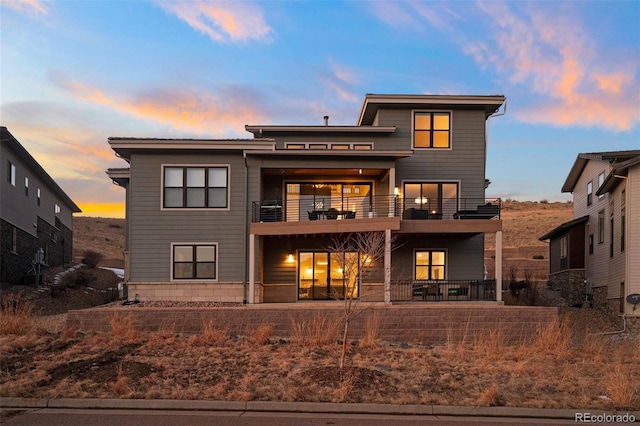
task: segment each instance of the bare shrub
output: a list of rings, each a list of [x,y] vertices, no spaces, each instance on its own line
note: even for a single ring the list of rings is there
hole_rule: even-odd
[[[213,345],[222,345],[228,342],[230,332],[228,327],[219,327],[214,320],[203,320],[202,327],[202,337],[205,343]]]
[[[269,324],[262,324],[256,329],[247,331],[247,342],[258,345],[264,345],[269,343],[273,333],[273,326]]]
[[[80,268],[64,274],[62,277],[58,286],[51,286],[51,295],[54,296],[58,295],[60,291],[62,291],[66,288],[70,288],[85,287],[92,283],[95,279],[93,272],[84,268]],[[53,292],[57,288],[59,292]]]
[[[136,333],[133,324],[132,318],[130,314],[125,315],[121,315],[117,312],[113,312],[110,317],[109,322],[111,329],[112,333],[112,337],[117,340],[121,340],[130,341],[135,339]]]
[[[568,353],[571,340],[571,330],[557,319],[554,320],[545,325],[540,325],[537,327],[535,336],[532,343],[532,347],[539,351],[553,354],[557,356],[564,356]]]
[[[112,391],[121,396],[125,396],[131,393],[131,389],[129,386],[129,380],[124,373],[123,365],[120,363],[117,367],[117,379],[111,386]]]
[[[362,339],[359,344],[363,347],[373,347],[377,346],[376,340],[378,339],[381,320],[380,315],[378,311],[373,311],[365,318],[365,324],[364,335]]]
[[[3,295],[1,304],[2,310],[2,314],[0,317],[0,334],[5,335],[9,334],[22,335],[33,331],[34,327],[34,303],[25,299],[18,295],[12,294]]]
[[[83,253],[83,257],[81,261],[84,264],[88,267],[93,269],[97,267],[100,262],[104,259],[104,255],[98,252],[91,250],[85,250]]]
[[[340,318],[326,318],[316,314],[311,320],[297,319],[291,316],[290,317],[292,336],[300,346],[323,346],[335,342],[340,324]]]

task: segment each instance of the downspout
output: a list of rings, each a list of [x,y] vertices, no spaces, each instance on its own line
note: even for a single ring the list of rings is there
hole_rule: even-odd
[[[243,304],[247,304],[248,291],[249,273],[249,262],[248,241],[249,237],[248,232],[248,198],[249,194],[248,181],[248,166],[247,161],[246,150],[243,150],[244,168],[245,189],[244,206],[244,236],[245,234],[244,244],[245,262],[244,260],[245,273],[243,285],[244,291]]]

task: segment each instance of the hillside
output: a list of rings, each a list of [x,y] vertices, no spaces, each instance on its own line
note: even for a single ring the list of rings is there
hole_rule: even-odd
[[[548,273],[548,242],[540,242],[538,238],[562,223],[572,219],[573,207],[571,202],[558,202],[552,203],[507,201],[503,203],[502,215],[503,225],[503,278],[509,278],[511,269],[515,267],[518,279],[524,279],[525,270],[533,279],[545,281]],[[84,251],[89,249],[105,254],[105,259],[100,265],[112,267],[123,268],[124,230],[125,223],[124,219],[89,217],[75,217],[74,222],[74,258],[79,262]],[[487,235],[486,240],[485,263],[490,277],[493,277],[495,241],[494,235]],[[534,259],[535,255],[544,259]]]

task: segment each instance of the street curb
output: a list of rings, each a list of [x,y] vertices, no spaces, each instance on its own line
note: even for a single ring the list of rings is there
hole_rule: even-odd
[[[460,416],[567,419],[575,419],[576,413],[590,412],[594,415],[633,415],[636,422],[640,422],[640,411],[608,411],[581,409],[548,409],[505,407],[470,407],[431,405],[406,405],[355,403],[279,402],[263,401],[214,401],[180,400],[108,399],[76,399],[66,398],[58,399],[1,397],[0,402],[0,409],[41,409],[46,408],[69,409],[118,409],[141,410],[210,411],[273,412],[282,412],[348,414]]]

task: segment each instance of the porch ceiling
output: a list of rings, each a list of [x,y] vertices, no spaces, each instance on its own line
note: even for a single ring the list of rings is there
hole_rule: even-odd
[[[381,176],[388,172],[388,169],[370,168],[346,168],[341,169],[333,168],[271,168],[262,170],[263,175],[288,176],[342,176],[340,177],[351,176],[355,177],[362,176]]]

